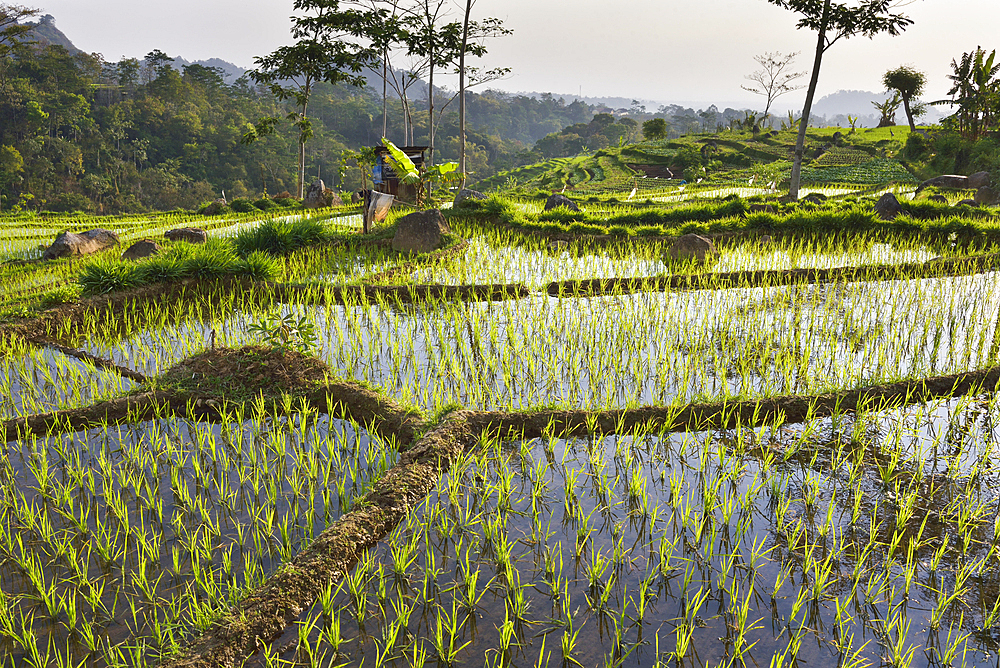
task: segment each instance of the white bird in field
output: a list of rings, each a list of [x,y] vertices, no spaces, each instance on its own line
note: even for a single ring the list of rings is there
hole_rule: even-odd
[[[634,198],[637,192],[637,187],[634,187],[627,198],[627,202],[628,201]]]
[[[753,176],[751,176],[749,180],[748,185],[752,185],[755,179],[755,175]]]
[[[703,180],[702,178],[698,178],[696,181],[696,184],[700,184]]]

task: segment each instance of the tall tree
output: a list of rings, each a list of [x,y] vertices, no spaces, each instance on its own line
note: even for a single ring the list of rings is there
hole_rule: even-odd
[[[466,120],[466,93],[470,74],[477,79],[474,83],[479,84],[498,79],[510,72],[508,68],[499,68],[481,75],[476,71],[470,71],[466,64],[467,55],[480,57],[487,52],[482,42],[484,38],[512,34],[511,30],[504,28],[500,20],[492,18],[480,23],[470,21],[472,11],[476,0],[466,0],[458,65],[459,83],[459,169],[461,176],[461,187],[465,186],[467,171],[466,143],[467,139]]]
[[[914,111],[912,107],[912,101],[922,93],[926,83],[926,78],[924,74],[908,66],[901,66],[893,70],[887,71],[883,77],[883,83],[887,90],[896,91],[900,96],[907,118],[911,132],[916,131],[914,120]]]
[[[374,63],[378,53],[352,39],[357,33],[357,12],[341,10],[340,0],[295,0],[293,9],[304,14],[292,16],[292,36],[296,41],[293,45],[281,47],[270,54],[255,59],[256,68],[248,74],[258,84],[266,85],[279,100],[293,100],[299,109],[288,116],[299,132],[298,153],[297,197],[304,197],[306,142],[313,136],[312,124],[308,116],[308,108],[310,97],[317,82],[323,81],[333,84],[346,83],[360,87],[365,85],[365,79],[360,74],[363,68]],[[265,118],[244,138],[248,143],[260,136],[272,132],[278,118]]]
[[[851,2],[834,2],[830,0],[766,0],[770,3],[801,15],[796,27],[809,29],[817,32],[817,42],[813,67],[800,122],[790,181],[790,197],[797,200],[800,184],[802,163],[809,118],[818,82],[823,54],[838,41],[859,35],[871,38],[883,32],[893,36],[901,34],[913,21],[895,10],[900,6],[908,4],[913,0],[855,0]]]
[[[20,5],[0,4],[0,58],[6,57],[33,27],[29,24],[25,24],[25,20],[38,15],[40,10]]]
[[[744,77],[754,84],[750,86],[740,86],[745,90],[752,93],[765,96],[766,104],[764,111],[765,121],[769,115],[769,111],[774,101],[779,97],[788,93],[805,87],[800,85],[793,85],[795,80],[805,76],[808,72],[794,72],[788,71],[795,59],[799,54],[795,52],[786,55],[779,52],[769,52],[757,56],[753,59],[764,68]]]
[[[453,62],[461,42],[461,25],[456,22],[441,25],[446,13],[446,0],[419,0],[415,8],[409,10],[410,21],[406,39],[409,54],[426,58],[428,70],[428,124],[429,140],[428,163],[433,164],[435,143],[434,104],[435,95],[434,88],[435,72],[441,67]]]

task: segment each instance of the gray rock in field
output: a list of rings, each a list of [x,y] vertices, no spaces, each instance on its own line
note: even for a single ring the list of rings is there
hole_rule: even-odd
[[[712,260],[716,257],[717,252],[713,241],[705,237],[694,234],[686,234],[677,239],[667,252],[670,259],[680,261],[684,261],[693,259],[701,263]]]
[[[892,220],[898,216],[902,211],[902,207],[894,194],[890,193],[886,193],[879,198],[874,207],[875,214],[882,220]]]
[[[358,204],[362,202],[363,198],[360,192],[354,191],[351,195],[351,200],[352,204]]]
[[[331,189],[326,189],[324,192],[324,199],[326,203],[326,206],[333,207],[341,207],[345,205],[342,199],[338,193]]]
[[[1000,203],[1000,192],[992,187],[986,186],[982,186],[977,191],[974,200],[977,204],[988,206],[992,206]]]
[[[572,211],[581,211],[575,202],[561,194],[553,194],[548,199],[544,207],[545,212],[551,210],[557,207],[565,207]]]
[[[204,229],[198,228],[177,228],[164,233],[164,237],[168,240],[173,241],[182,241],[195,244],[202,244],[207,242],[207,233]]]
[[[148,239],[144,239],[134,243],[122,254],[121,259],[135,261],[156,255],[161,251],[160,246],[153,241]]]
[[[408,252],[423,253],[430,252],[440,247],[443,235],[451,232],[446,220],[440,210],[435,209],[412,213],[400,219],[397,224],[397,230],[392,242],[392,249],[398,252]]]
[[[309,187],[302,202],[306,208],[318,208],[327,206],[326,200],[324,194],[326,190],[325,183],[320,179],[316,179]]]
[[[955,207],[957,207],[965,205],[973,207],[977,207],[979,206],[975,200],[971,199],[963,199],[955,204]]]
[[[762,246],[765,245],[770,245],[773,241],[772,237],[768,235],[763,235],[759,237],[759,242]]]
[[[479,201],[487,199],[487,196],[481,192],[470,189],[461,189],[454,199],[453,206],[458,207],[470,200],[474,200]]]
[[[54,241],[44,252],[42,258],[44,260],[50,260],[64,257],[83,256],[99,252],[119,244],[119,238],[117,234],[111,231],[103,229],[94,229],[80,233],[64,232],[59,234]]]
[[[938,194],[930,196],[926,200],[939,203],[948,204],[948,200],[945,196]]]
[[[977,190],[981,188],[991,186],[991,177],[989,172],[981,171],[973,174],[968,177],[968,188]]]
[[[960,175],[943,175],[925,181],[918,186],[917,193],[927,187],[933,186],[945,188],[962,189],[966,189],[970,188],[969,181],[969,177]]]

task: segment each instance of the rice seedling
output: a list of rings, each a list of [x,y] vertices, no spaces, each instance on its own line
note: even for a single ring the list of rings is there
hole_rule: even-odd
[[[176,650],[186,635],[207,628],[228,605],[259,584],[342,511],[334,502],[325,514],[315,509],[323,500],[316,485],[303,483],[322,469],[347,480],[348,489],[359,495],[383,470],[379,456],[396,457],[392,444],[372,440],[360,427],[328,418],[276,419],[261,413],[245,413],[240,420],[211,425],[166,418],[124,427],[109,425],[84,432],[10,442],[0,465],[0,571],[3,583],[0,598],[0,647],[17,661],[34,662],[57,661],[65,665],[125,664],[144,665]],[[333,620],[341,616],[328,605],[329,616],[320,627],[333,639],[341,638]],[[311,637],[317,629],[304,628],[303,637]]]

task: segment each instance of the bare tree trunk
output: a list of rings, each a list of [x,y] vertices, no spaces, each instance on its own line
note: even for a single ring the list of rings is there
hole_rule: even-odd
[[[428,131],[429,135],[428,165],[434,165],[434,71],[434,61],[433,63],[434,54],[432,45],[431,52],[431,59],[429,72],[428,95],[429,125]]]
[[[909,97],[903,97],[903,104],[906,115],[911,132],[916,132],[915,124],[911,110],[909,101]]]
[[[382,137],[387,137],[387,78],[388,56],[387,52],[385,52],[383,60],[383,107],[383,124]]]
[[[464,188],[466,184],[466,172],[467,168],[466,155],[466,107],[465,84],[466,80],[465,61],[469,30],[470,15],[474,0],[467,0],[464,18],[462,41],[459,59],[459,114],[460,118],[459,147],[459,169],[461,176],[460,188]]]
[[[304,196],[305,166],[305,138],[302,128],[299,128],[300,135],[299,138],[299,146],[297,178],[297,198],[301,200]],[[303,104],[301,109],[300,120],[304,122],[306,119],[307,105]]]
[[[828,23],[830,14],[831,0],[825,0],[823,15],[818,33],[818,37],[813,69],[801,117],[791,172],[789,198],[797,201],[800,187],[802,163],[807,129],[817,85],[822,59],[826,46],[826,27]]]

